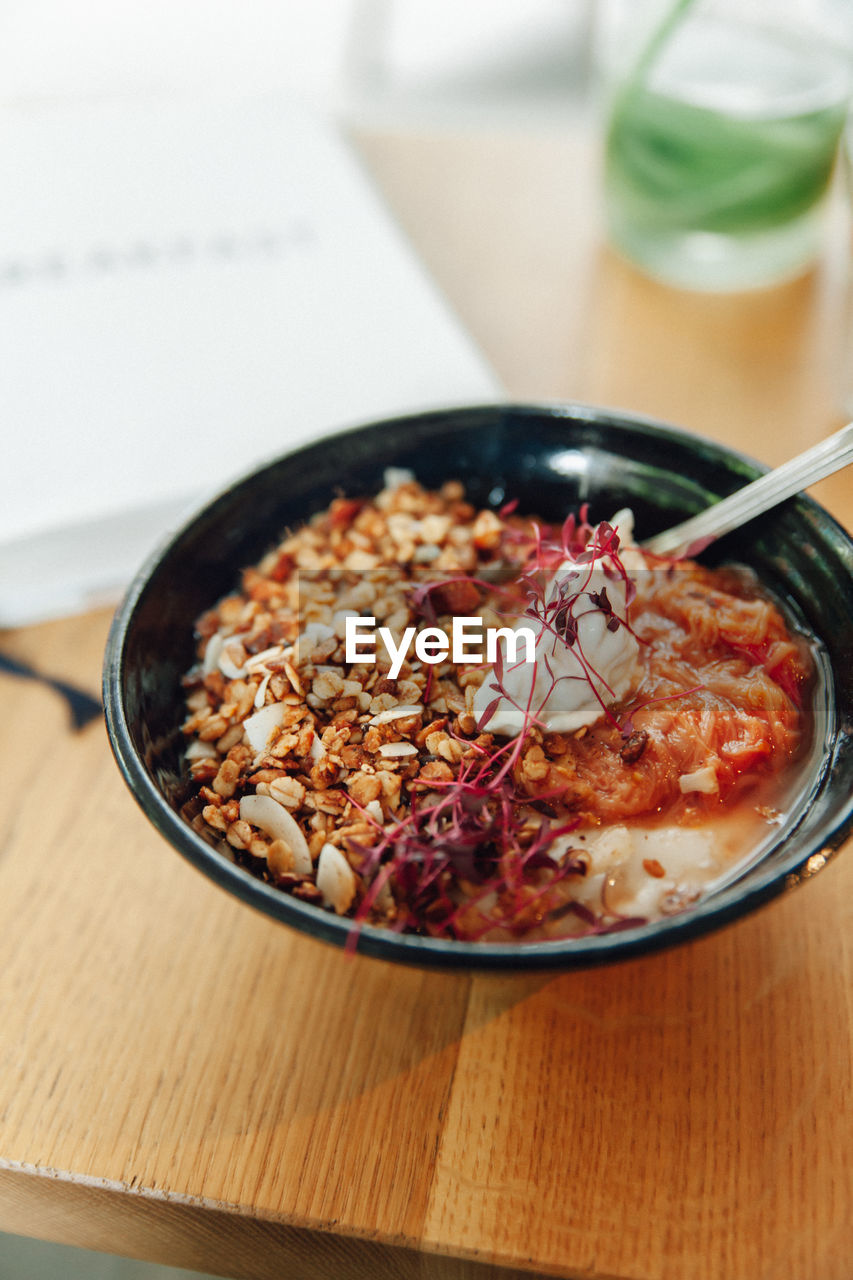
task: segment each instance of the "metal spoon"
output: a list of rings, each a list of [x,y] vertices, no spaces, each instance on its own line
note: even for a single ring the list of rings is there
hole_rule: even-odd
[[[661,555],[696,555],[713,541],[761,514],[815,482],[853,463],[853,422],[816,445],[680,524],[645,541],[642,545],[644,550]]]

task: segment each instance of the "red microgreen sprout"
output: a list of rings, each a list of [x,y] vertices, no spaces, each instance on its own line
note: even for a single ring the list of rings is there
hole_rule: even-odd
[[[397,912],[393,928],[473,941],[497,930],[515,934],[529,918],[551,919],[565,912],[563,902],[553,903],[554,891],[566,877],[585,874],[586,864],[574,857],[554,855],[554,841],[576,828],[577,819],[555,823],[544,807],[536,811],[529,796],[519,790],[513,775],[532,727],[546,728],[532,708],[533,680],[526,706],[515,701],[506,691],[504,657],[498,646],[489,685],[496,695],[479,720],[485,727],[501,699],[508,698],[522,714],[522,730],[491,750],[461,736],[466,748],[454,779],[431,779],[411,788],[409,813],[380,831],[369,846],[350,838],[349,847],[361,855],[361,874],[368,887],[355,913],[355,933],[370,916],[386,886],[392,886]],[[557,676],[546,652],[541,657],[552,685],[544,702],[562,679],[587,679],[605,716],[616,723],[599,689],[612,696],[612,691],[583,651],[578,625],[585,614],[596,609],[606,616],[608,629],[631,628],[627,615],[616,614],[605,586],[594,589],[597,569],[610,581],[621,583],[627,604],[634,598],[635,586],[619,557],[619,533],[607,522],[593,528],[585,505],[556,531],[535,523],[525,534],[507,525],[505,543],[514,550],[522,571],[511,593],[516,602],[516,616],[533,619],[542,634],[553,636],[553,644],[573,647],[581,667],[581,676]],[[470,586],[495,592],[495,585],[461,572],[414,586],[409,597],[414,612],[435,626],[440,606],[459,598],[458,583],[470,584],[465,606],[470,608]],[[590,932],[617,927],[577,904],[568,908]],[[428,704],[433,673],[430,667],[423,696]],[[557,590],[549,589],[548,577],[558,572]],[[500,515],[509,515],[515,504],[508,504]],[[535,798],[547,806],[548,792]]]

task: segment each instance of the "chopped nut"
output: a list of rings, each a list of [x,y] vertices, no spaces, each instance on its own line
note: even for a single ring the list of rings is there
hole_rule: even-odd
[[[224,798],[230,798],[235,792],[240,773],[240,767],[236,762],[230,759],[226,759],[222,763],[213,782],[213,789],[216,793]]]
[[[357,773],[347,780],[347,790],[355,802],[364,807],[378,799],[382,792],[382,784],[380,778],[375,774]]]
[[[312,691],[316,697],[324,701],[330,701],[337,697],[343,692],[344,682],[343,677],[331,672],[325,671],[316,676],[312,684]]]
[[[448,763],[441,760],[427,762],[420,770],[419,777],[431,781],[437,780],[446,781],[453,781],[454,774]]]
[[[214,829],[220,832],[225,832],[227,825],[226,819],[222,814],[218,807],[212,804],[207,804],[202,811],[202,816],[207,824]]]
[[[227,721],[220,714],[209,717],[203,727],[199,730],[198,735],[201,741],[206,742],[214,741],[220,738],[225,732],[228,727]]]
[[[310,778],[313,785],[317,790],[324,790],[333,784],[339,778],[340,766],[327,755],[317,762],[310,771]]]
[[[503,523],[495,513],[489,510],[483,510],[478,515],[473,526],[473,543],[480,549],[490,549],[496,547],[500,541],[503,530]]]

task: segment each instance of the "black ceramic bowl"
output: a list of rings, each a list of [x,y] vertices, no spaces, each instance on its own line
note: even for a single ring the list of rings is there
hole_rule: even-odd
[[[499,405],[435,411],[359,427],[296,450],[237,482],[198,514],[142,568],[114,619],[106,651],[104,689],[109,735],[120,769],[147,816],[173,846],[224,888],[283,923],[342,946],[352,929],[350,921],[296,900],[253,877],[199,837],[178,813],[188,791],[182,763],[182,675],[194,662],[193,620],[238,584],[240,571],[260,558],[285,530],[326,507],[336,492],[376,493],[388,465],[411,468],[426,487],[459,477],[476,504],[499,505],[514,496],[522,509],[556,520],[588,500],[593,519],[606,518],[624,504],[633,507],[640,536],[650,536],[741,486],[761,472],[756,464],[713,443],[651,421],[580,406]],[[510,944],[454,942],[363,927],[358,936],[359,952],[421,966],[488,969],[569,969],[636,955],[701,935],[748,912],[812,874],[839,845],[853,822],[853,542],[815,502],[797,497],[716,545],[713,556],[744,561],[791,606],[822,644],[827,710],[822,759],[815,769],[811,795],[788,819],[768,853],[733,882],[682,914],[626,931],[572,940]]]

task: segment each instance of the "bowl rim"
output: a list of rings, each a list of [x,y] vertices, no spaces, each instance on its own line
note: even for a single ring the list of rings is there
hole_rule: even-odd
[[[814,874],[831,860],[853,827],[853,795],[827,820],[804,848],[760,872],[760,862],[748,868],[753,881],[745,890],[739,877],[680,914],[626,929],[574,938],[526,942],[470,942],[401,933],[367,924],[354,927],[352,919],[300,901],[258,878],[203,840],[169,803],[145,767],[134,744],[123,695],[128,636],[134,615],[159,568],[196,523],[236,490],[295,455],[324,449],[357,435],[380,437],[384,428],[404,423],[441,424],[449,414],[473,422],[486,415],[537,416],[581,422],[614,431],[629,430],[689,445],[707,459],[740,469],[748,480],[769,470],[765,465],[743,453],[683,427],[647,415],[570,400],[508,400],[433,407],[349,424],[338,431],[302,441],[248,468],[191,509],[178,526],[163,537],[137,571],[113,617],[105,648],[103,671],[103,698],[109,743],[125,783],[149,820],[172,847],[222,888],[264,914],[316,938],[368,956],[413,966],[462,970],[553,970],[580,969],[656,952],[708,934],[756,910]],[[853,536],[815,500],[800,493],[788,502],[819,516],[829,532],[853,554]]]

